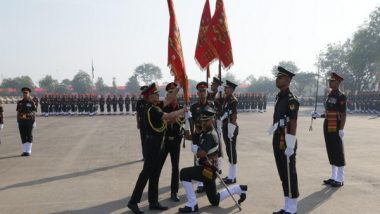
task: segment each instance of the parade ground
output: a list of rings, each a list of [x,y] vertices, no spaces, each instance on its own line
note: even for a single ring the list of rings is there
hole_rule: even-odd
[[[22,150],[16,119],[16,105],[8,104],[4,106],[4,128],[0,132],[0,213],[11,214],[23,213],[32,214],[52,213],[56,214],[67,213],[81,214],[110,213],[132,213],[126,206],[143,164],[139,134],[134,116],[78,116],[38,117],[34,133],[33,152],[31,157],[20,157]],[[297,166],[300,195],[298,209],[298,213],[356,213],[365,214],[378,213],[380,209],[380,118],[370,119],[370,115],[348,115],[345,131],[344,142],[347,165],[345,169],[345,185],[338,189],[322,185],[322,180],[329,178],[331,169],[327,157],[322,129],[322,118],[313,122],[313,131],[309,131],[311,108],[302,107],[299,113],[297,133],[298,142],[297,159]],[[272,120],[273,106],[269,106],[266,113],[238,113],[238,122],[240,129],[237,148],[238,152],[237,183],[248,185],[247,199],[242,205],[242,213],[269,214],[283,207],[282,189],[273,156],[271,138],[266,131]],[[168,157],[160,178],[159,200],[163,204],[169,206],[169,210],[162,213],[177,213],[178,207],[183,207],[186,201],[184,190],[180,184],[179,195],[181,202],[170,202],[170,187],[171,165]],[[238,209],[231,198],[224,200],[219,207],[211,207],[205,194],[197,194],[200,213],[239,213]],[[193,156],[190,150],[190,142],[186,140],[186,148],[181,149],[180,168],[193,165]],[[159,213],[149,211],[146,187],[139,207],[147,213]],[[224,158],[223,178],[228,170],[227,160]],[[218,188],[223,189],[222,185],[217,181]]]

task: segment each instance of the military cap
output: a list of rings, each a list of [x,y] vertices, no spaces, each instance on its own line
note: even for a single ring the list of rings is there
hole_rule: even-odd
[[[142,96],[143,94],[146,98],[147,97],[152,94],[158,93],[160,91],[157,88],[155,83],[150,84],[147,88],[145,88],[142,92]]]
[[[278,66],[277,71],[278,69],[278,74],[277,72],[276,77],[285,76],[287,76],[291,78],[295,76],[295,74],[291,72],[280,66]]]
[[[230,87],[234,89],[238,86],[238,85],[228,80],[226,80],[226,84],[225,87]]]
[[[344,80],[343,77],[342,77],[336,73],[334,72],[331,73],[331,78],[330,76],[329,80],[335,80],[339,82],[343,81]]]
[[[206,82],[202,81],[203,82],[199,82],[196,86],[196,87],[197,90],[202,89],[207,89],[208,88],[208,84]]]
[[[176,88],[177,86],[178,85],[174,82],[172,82],[166,85],[166,91],[169,92],[171,90]]]
[[[213,82],[211,83],[214,83],[220,86],[221,85],[223,84],[223,80],[222,82],[219,78],[213,77]]]
[[[24,87],[20,90],[23,92],[26,91],[30,91],[28,92],[31,93],[31,89],[28,87]]]
[[[200,120],[207,120],[214,119],[214,117],[216,113],[214,109],[208,106],[208,107],[205,108],[201,110],[200,115]]]

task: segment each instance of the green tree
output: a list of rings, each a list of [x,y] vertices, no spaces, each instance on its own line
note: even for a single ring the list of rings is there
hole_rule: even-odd
[[[315,73],[307,72],[300,72],[293,78],[292,91],[298,96],[312,96],[315,89],[316,81],[316,75]]]
[[[32,89],[35,87],[35,86],[32,80],[29,76],[19,76],[21,77],[11,78],[7,78],[3,79],[3,81],[1,85],[2,88],[13,88],[20,89],[23,87],[28,87]]]
[[[128,80],[128,82],[126,84],[126,92],[131,93],[139,93],[140,91],[140,87],[137,76],[136,75],[132,75]]]
[[[257,79],[253,77],[249,78],[251,79],[250,85],[247,90],[247,91],[251,92],[255,92],[271,94],[275,94],[277,91],[275,80],[268,77],[262,76]]]
[[[162,73],[160,68],[151,63],[147,63],[147,64],[144,63],[136,68],[134,73],[140,81],[141,80],[146,85],[161,79],[162,77]]]
[[[80,93],[88,93],[92,91],[92,82],[91,78],[89,74],[81,70],[74,76],[74,77],[72,81],[72,85],[74,89],[75,92]]]
[[[47,75],[39,81],[39,85],[40,87],[45,89],[49,92],[55,92],[55,90],[59,83],[58,84],[58,80],[54,79],[53,79],[51,75]]]
[[[236,84],[240,84],[240,81],[236,78],[235,74],[231,72],[227,72],[223,77],[222,75],[222,81],[225,82],[227,80],[232,82]]]
[[[104,82],[103,78],[102,77],[98,77],[96,82],[95,85],[96,91],[99,93],[103,93],[107,92],[108,87]]]

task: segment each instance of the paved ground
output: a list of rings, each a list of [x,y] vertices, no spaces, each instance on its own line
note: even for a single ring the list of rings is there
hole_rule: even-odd
[[[0,213],[73,213],[82,214],[105,213],[130,213],[126,205],[142,166],[140,144],[134,118],[125,116],[71,117],[60,117],[38,118],[37,127],[34,132],[35,142],[33,148],[33,157],[20,157],[21,147],[15,116],[15,105],[5,105],[5,128],[0,131],[1,144],[0,149]],[[330,172],[322,132],[322,119],[313,123],[314,131],[309,133],[310,118],[308,114],[311,109],[301,109],[297,133],[299,144],[297,160],[300,194],[299,213],[377,213],[380,209],[380,142],[380,119],[369,120],[367,116],[350,116],[347,121],[345,145],[347,163],[345,187],[337,190],[321,185],[321,181],[329,176]],[[265,132],[271,122],[272,108],[266,113],[245,113],[239,115],[240,134],[238,138],[238,182],[249,185],[248,197],[241,213],[269,213],[281,207],[283,199],[279,178],[276,171],[270,138]],[[170,162],[166,163],[160,178],[160,202],[171,207],[166,213],[176,213],[178,208],[184,204],[185,198],[183,188],[179,192],[181,203],[175,203],[168,200],[170,193]],[[197,195],[201,213],[236,213],[238,210],[231,199],[225,199],[218,208],[209,206],[206,195]],[[181,153],[180,167],[192,165],[192,156],[189,145]],[[149,213],[148,207],[147,196],[145,191],[140,207]],[[226,164],[223,171],[227,172]]]

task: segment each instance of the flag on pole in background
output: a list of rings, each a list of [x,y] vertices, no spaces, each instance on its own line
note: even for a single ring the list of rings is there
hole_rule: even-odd
[[[216,0],[216,8],[207,31],[207,36],[212,46],[216,49],[219,59],[222,63],[225,69],[229,69],[233,64],[233,58],[232,47],[227,24],[227,19],[225,11],[224,6],[223,0]]]
[[[172,0],[167,0],[169,9],[170,19],[169,33],[168,44],[168,66],[175,78],[175,81],[183,87],[184,99],[188,104],[189,99],[188,78],[187,78],[185,66],[183,54],[179,29],[177,24],[176,17]]]
[[[200,24],[197,42],[195,53],[195,59],[200,68],[203,70],[208,67],[211,62],[218,58],[217,52],[210,41],[206,41],[210,38],[208,37],[207,36],[207,32],[209,25],[211,21],[211,14],[209,0],[206,0],[202,14]],[[209,78],[209,74],[208,72],[208,76]]]
[[[94,79],[94,72],[93,59],[92,62],[92,79]]]

